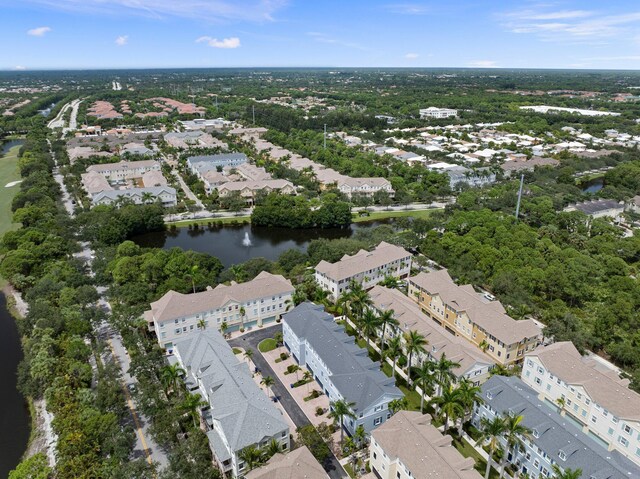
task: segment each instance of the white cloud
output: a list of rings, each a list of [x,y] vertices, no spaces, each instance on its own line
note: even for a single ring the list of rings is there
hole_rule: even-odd
[[[496,61],[486,60],[476,60],[468,63],[468,66],[474,68],[494,68],[498,67],[497,63]]]
[[[368,49],[356,43],[340,40],[329,36],[323,33],[317,32],[307,32],[307,35],[311,37],[316,41],[322,43],[331,44],[345,47],[365,51],[369,50]]]
[[[115,44],[119,46],[124,46],[128,43],[128,39],[129,39],[128,35],[120,35],[122,36],[118,36],[115,41]]]
[[[31,29],[27,31],[27,34],[33,36],[41,37],[52,30],[50,27],[44,26],[43,27],[39,27]]]
[[[24,66],[20,65],[16,65],[13,69],[15,71],[24,71],[28,69]]]
[[[410,60],[417,59],[419,56],[419,54],[415,53],[407,53],[405,56],[405,58]]]
[[[53,9],[79,13],[101,15],[108,14],[127,16],[132,14],[159,19],[169,17],[195,18],[201,20],[217,22],[242,20],[258,22],[273,21],[273,15],[288,4],[289,0],[146,0],[23,0],[24,3],[38,4]]]
[[[424,15],[428,13],[430,9],[426,5],[409,3],[403,3],[401,4],[390,4],[385,6],[385,9],[392,13],[406,15]]]
[[[226,38],[219,40],[215,38],[208,36],[202,36],[197,39],[195,43],[207,43],[211,47],[215,48],[228,49],[232,49],[237,48],[241,46],[239,38],[235,37]]]

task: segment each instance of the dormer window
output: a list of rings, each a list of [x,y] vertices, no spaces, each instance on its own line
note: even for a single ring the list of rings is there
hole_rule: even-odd
[[[533,429],[532,431],[532,435],[536,438],[539,438],[539,433],[537,429]]]
[[[561,460],[566,461],[566,455],[563,451],[559,451],[559,454],[558,455]]]

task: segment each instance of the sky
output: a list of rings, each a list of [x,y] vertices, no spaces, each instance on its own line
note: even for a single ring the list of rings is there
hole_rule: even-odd
[[[328,0],[0,0],[0,70],[214,67],[433,67],[640,69],[640,0],[531,1],[521,0],[442,0],[438,1]]]

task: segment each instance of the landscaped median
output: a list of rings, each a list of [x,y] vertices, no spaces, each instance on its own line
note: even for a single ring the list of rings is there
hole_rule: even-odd
[[[267,338],[262,341],[258,344],[258,348],[261,353],[265,353],[274,350],[277,346],[276,340],[272,338]]]

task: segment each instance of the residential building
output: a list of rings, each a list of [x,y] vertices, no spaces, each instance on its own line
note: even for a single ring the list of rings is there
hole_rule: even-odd
[[[233,332],[241,329],[270,324],[279,319],[289,308],[294,288],[290,281],[279,275],[274,275],[265,271],[252,280],[244,283],[233,282],[229,285],[220,284],[214,288],[209,288],[205,291],[191,294],[182,294],[172,290],[166,293],[158,301],[151,303],[151,309],[143,313],[150,331],[154,331],[161,346],[171,352],[175,340],[199,329],[199,324],[206,328],[221,329],[224,322],[227,332]]]
[[[534,156],[533,158],[515,161],[507,161],[500,165],[500,166],[504,173],[508,176],[526,171],[532,171],[537,167],[556,167],[561,163],[553,158]]]
[[[172,132],[165,134],[164,139],[172,147],[185,149],[208,148],[212,148],[216,147],[226,149],[227,148],[227,144],[213,137],[204,131],[196,130],[194,131],[176,132]]]
[[[221,171],[225,166],[234,167],[249,161],[247,157],[244,153],[224,153],[224,154],[192,156],[187,159],[187,164],[194,174],[201,174],[207,171],[216,170]]]
[[[403,398],[403,394],[395,385],[394,379],[387,377],[380,369],[380,364],[371,360],[366,349],[359,348],[352,337],[348,336],[341,325],[335,323],[333,316],[325,312],[323,306],[305,302],[283,315],[283,342],[298,364],[307,368],[331,402],[342,400],[353,404],[352,408],[355,418],[344,418],[343,427],[351,436],[360,425],[368,434],[392,416],[387,406],[391,400]]]
[[[277,192],[288,195],[296,195],[296,189],[292,183],[287,180],[279,179],[269,179],[271,180],[251,181],[238,181],[225,183],[217,187],[219,197],[223,198],[237,191],[251,206],[254,203],[256,196],[260,193],[268,194],[272,192]]]
[[[329,292],[330,297],[335,300],[344,292],[349,291],[349,284],[353,281],[361,284],[366,290],[383,281],[387,276],[398,278],[407,278],[411,270],[411,253],[400,247],[382,241],[372,252],[361,250],[353,255],[344,255],[337,263],[330,263],[323,260],[315,267],[315,279],[322,289]]]
[[[551,407],[559,409],[566,420],[576,425],[597,442],[610,451],[616,450],[637,464],[640,464],[640,394],[630,389],[628,379],[621,379],[618,372],[605,366],[602,362],[590,357],[583,357],[571,342],[559,342],[534,350],[526,355],[521,375],[522,380],[538,394],[539,399]]]
[[[496,182],[496,174],[489,169],[491,168],[482,168],[472,169],[461,166],[454,166],[456,167],[449,168],[444,171],[449,177],[450,187],[453,188],[463,183],[465,183],[472,187],[481,187]]]
[[[479,347],[500,364],[507,365],[522,362],[525,353],[534,349],[542,342],[542,329],[532,320],[516,320],[508,316],[500,301],[491,301],[481,294],[476,292],[471,285],[458,286],[449,275],[447,269],[427,273],[422,272],[408,280],[408,294],[432,320],[453,335],[462,337]]]
[[[336,185],[339,191],[343,193],[350,198],[355,195],[367,196],[371,197],[378,191],[383,191],[389,194],[392,198],[395,192],[392,187],[390,182],[384,178],[359,178],[343,177],[337,180]]]
[[[628,205],[628,209],[635,213],[640,213],[640,195],[636,195],[636,196],[632,198]]]
[[[461,337],[450,334],[437,325],[423,313],[417,304],[397,289],[390,289],[376,284],[369,293],[373,308],[379,313],[386,311],[393,311],[394,318],[398,321],[399,325],[394,328],[389,327],[385,333],[386,339],[412,331],[416,331],[425,337],[428,343],[426,353],[415,356],[416,364],[420,364],[424,361],[437,361],[444,355],[450,360],[460,364],[453,372],[458,379],[465,378],[472,382],[476,386],[481,384],[488,379],[496,361],[472,344]]]
[[[141,161],[123,161],[116,163],[109,163],[92,165],[87,168],[87,172],[93,172],[101,174],[108,180],[113,182],[122,181],[138,177],[142,177],[143,174],[153,170],[157,171],[161,171],[161,167],[159,162],[154,160],[143,160]]]
[[[593,200],[567,206],[563,211],[568,212],[575,211],[579,211],[593,218],[597,218],[610,217],[615,219],[622,215],[624,211],[624,203],[608,199],[599,199],[597,200]]]
[[[457,117],[457,110],[453,109],[442,108],[432,107],[427,108],[419,110],[420,118],[423,119],[432,119],[430,118],[439,119],[453,117]]]
[[[135,204],[152,203],[159,200],[164,207],[171,207],[177,205],[177,194],[174,188],[166,186],[161,186],[157,187],[132,188],[117,190],[113,189],[98,192],[91,196],[92,206],[103,205],[111,205],[123,199],[127,199]]]
[[[521,424],[531,431],[529,439],[522,437],[523,447],[509,450],[503,437],[499,440],[506,453],[506,459],[519,474],[528,474],[531,479],[554,477],[553,466],[558,466],[562,471],[582,469],[582,477],[592,479],[626,479],[640,477],[640,468],[618,451],[609,451],[591,437],[585,434],[567,417],[559,414],[554,406],[540,400],[535,390],[526,385],[520,378],[495,375],[482,386],[482,403],[476,405],[471,423],[478,428],[482,419],[491,420],[509,413],[524,417]]]
[[[186,373],[185,384],[190,393],[198,393],[210,406],[200,410],[215,462],[226,477],[241,477],[246,469],[246,463],[239,457],[239,453],[247,447],[266,448],[273,439],[277,441],[282,451],[290,450],[290,428],[281,413],[255,382],[247,363],[238,359],[220,333],[212,328],[186,337],[176,342],[174,359]]]
[[[482,479],[481,475],[474,469],[475,461],[471,458],[465,458],[452,443],[452,437],[441,433],[431,422],[431,416],[412,411],[400,411],[372,433],[369,449],[369,463],[372,471],[378,479],[414,479],[418,478],[467,479]]]
[[[186,131],[193,130],[199,130],[207,128],[211,128],[220,130],[234,126],[234,122],[220,118],[215,119],[211,119],[197,118],[197,119],[186,121],[179,121],[184,127]]]
[[[329,477],[322,467],[311,453],[305,445],[286,454],[278,454],[270,458],[265,465],[246,474],[245,479],[329,479]]]

